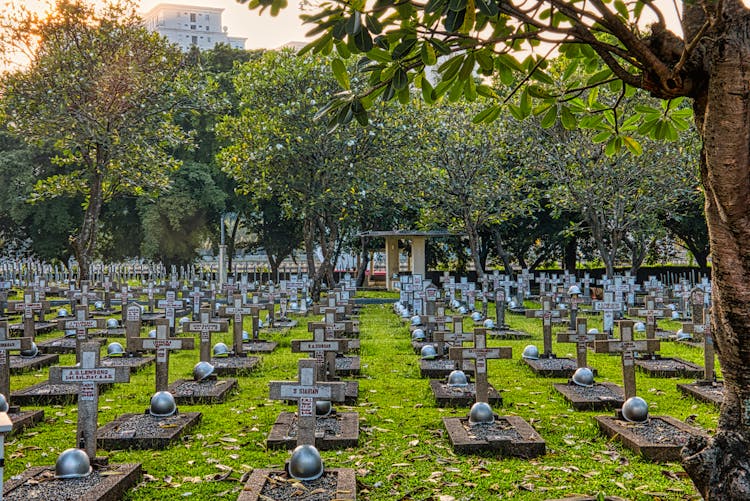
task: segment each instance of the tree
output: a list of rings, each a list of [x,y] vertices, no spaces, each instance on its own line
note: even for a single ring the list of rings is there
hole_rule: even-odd
[[[430,0],[426,3],[379,0],[371,3],[336,0],[324,3],[306,17],[319,37],[309,48],[325,53],[335,48],[343,58],[353,52],[366,54],[358,67],[369,72],[370,89],[363,93],[345,92],[327,107],[334,123],[366,118],[367,109],[379,95],[388,100],[408,96],[410,84],[420,88],[427,102],[443,96],[454,99],[484,95],[507,102],[512,112],[523,118],[535,112],[572,130],[578,125],[577,113],[584,113],[583,125],[601,131],[607,154],[624,147],[636,153],[641,149],[631,134],[636,129],[659,140],[673,138],[688,126],[686,113],[677,106],[661,108],[641,107],[626,113],[618,107],[597,103],[596,86],[607,85],[626,94],[638,88],[665,100],[690,99],[697,131],[703,143],[700,161],[711,247],[714,285],[713,321],[717,351],[725,380],[724,401],[716,434],[708,440],[693,440],[684,451],[683,465],[704,498],[725,500],[750,498],[750,349],[750,317],[746,314],[750,306],[750,258],[750,215],[747,210],[750,193],[750,93],[746,92],[750,63],[750,10],[740,1],[682,1],[682,38],[668,29],[665,15],[655,3],[641,0],[605,2],[601,0],[535,0],[528,2],[485,0]],[[560,88],[545,74],[546,56],[556,48],[570,60],[570,76]],[[507,87],[498,94],[489,86],[477,85],[471,75],[476,67],[484,74],[498,73]],[[440,67],[441,81],[434,87],[424,75],[425,66],[436,65],[438,54],[446,56]],[[249,7],[279,11],[287,0],[248,0]],[[504,103],[498,101],[479,115],[476,120],[493,120]],[[583,67],[589,75],[584,80],[573,76],[577,67]],[[648,12],[656,21],[645,31]],[[552,48],[539,51],[541,41],[549,42]]]
[[[80,0],[58,0],[45,18],[23,9],[5,18],[11,22],[2,34],[3,50],[6,54],[15,47],[24,46],[31,57],[28,67],[3,74],[1,81],[0,114],[12,133],[35,145],[52,145],[56,154],[54,160],[60,172],[37,182],[33,200],[66,195],[80,196],[84,201],[84,213],[80,225],[70,239],[79,267],[79,279],[88,279],[90,264],[96,248],[99,220],[104,204],[119,194],[157,192],[167,184],[167,172],[177,167],[177,162],[167,154],[167,149],[189,141],[185,132],[173,124],[173,113],[183,106],[196,104],[198,92],[191,92],[182,85],[181,73],[183,56],[178,49],[144,28],[129,1],[114,0],[99,10]]]

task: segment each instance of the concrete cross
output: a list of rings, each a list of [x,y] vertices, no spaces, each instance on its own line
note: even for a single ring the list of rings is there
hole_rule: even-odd
[[[602,301],[593,301],[592,303],[594,311],[602,312],[603,316],[603,331],[608,334],[611,335],[614,329],[614,316],[615,312],[621,312],[623,307],[622,303],[614,301],[614,296],[612,292],[605,292]]]
[[[234,294],[232,306],[224,306],[220,308],[219,315],[223,317],[227,317],[232,318],[233,330],[233,347],[235,355],[239,356],[243,354],[243,341],[242,336],[244,320],[245,316],[253,315],[257,310],[249,306],[243,306],[242,295]]]
[[[476,328],[474,334],[474,348],[451,347],[449,351],[450,358],[458,361],[459,367],[463,367],[463,359],[473,359],[475,364],[475,375],[476,397],[476,402],[488,402],[489,392],[489,386],[487,372],[487,361],[493,359],[508,359],[512,358],[512,348],[508,347],[500,347],[488,348],[486,345],[486,331],[482,328]]]
[[[495,303],[496,321],[497,329],[502,330],[509,328],[505,321],[506,292],[503,288],[495,288]]]
[[[334,402],[344,402],[346,383],[340,382],[325,382],[317,381],[318,363],[315,359],[299,359],[298,364],[298,381],[291,382],[283,381],[269,381],[269,391],[271,400],[296,400],[298,404],[297,439],[297,445],[315,445],[315,427],[316,421],[315,404],[317,400],[326,400]]]
[[[78,311],[78,309],[84,309],[88,315],[89,305],[89,300],[98,300],[98,295],[92,291],[90,291],[90,286],[89,282],[84,280],[85,281],[81,281],[81,287],[80,291],[73,291],[72,297],[77,303],[74,307],[74,311]]]
[[[623,320],[618,322],[620,333],[620,340],[610,340],[594,341],[595,353],[621,353],[622,359],[623,387],[624,387],[625,399],[636,396],[636,391],[635,368],[634,364],[635,358],[635,352],[651,352],[658,351],[660,346],[660,341],[655,339],[637,340],[633,340],[633,321],[629,320]]]
[[[161,292],[161,288],[155,286],[155,282],[150,281],[147,286],[140,289],[140,294],[147,294],[147,313],[154,313],[155,303],[155,295]]]
[[[651,339],[656,338],[657,318],[663,318],[671,314],[671,310],[667,308],[657,308],[657,298],[654,296],[646,296],[645,301],[645,308],[631,308],[628,310],[628,314],[646,319],[646,337]]]
[[[157,306],[165,310],[165,318],[169,321],[170,331],[173,335],[175,331],[175,322],[176,310],[183,307],[183,301],[176,299],[176,292],[173,290],[168,290],[165,295],[165,299],[158,301]]]
[[[553,309],[553,305],[552,298],[548,297],[542,297],[542,310],[526,310],[525,314],[527,318],[541,318],[543,321],[543,342],[544,350],[541,357],[547,358],[551,358],[554,356],[552,350],[552,318],[560,318],[568,313],[563,310],[557,310]]]
[[[569,332],[557,333],[557,343],[576,343],[577,367],[587,367],[587,343],[592,343],[597,340],[606,340],[608,334],[604,333],[589,334],[587,328],[587,318],[578,318],[575,331]]]
[[[99,367],[99,356],[100,344],[95,342],[85,342],[81,347],[80,365],[72,367],[51,366],[49,372],[49,381],[53,384],[69,384],[73,383],[79,385],[78,403],[78,417],[76,442],[78,447],[84,450],[92,462],[96,454],[96,439],[98,408],[99,384],[107,383],[130,382],[130,369],[124,366],[112,367]]]
[[[9,338],[9,327],[8,322],[4,320],[0,322],[0,394],[4,395],[9,403],[11,395],[10,390],[10,364],[9,351],[14,350],[25,350],[31,348],[32,339],[29,337],[13,338]]]
[[[323,368],[321,375],[323,380],[337,380],[335,369],[335,362],[337,353],[344,353],[348,348],[348,341],[344,339],[327,338],[325,327],[319,326],[313,329],[313,340],[291,340],[291,348],[293,353],[309,353]]]
[[[192,305],[192,319],[197,320],[199,316],[202,300],[207,294],[201,290],[201,284],[198,280],[193,283],[193,290],[187,295],[190,297]]]
[[[228,329],[225,321],[221,321],[211,322],[211,309],[201,309],[199,321],[184,323],[184,332],[200,333],[200,360],[208,362],[211,358],[211,334],[217,332],[224,332]]]
[[[104,292],[103,297],[104,295],[104,306],[105,310],[110,311],[111,309],[112,292],[113,284],[109,275],[108,274],[103,276],[102,287]]]
[[[24,293],[24,297],[23,301],[15,301],[9,302],[9,309],[22,312],[24,335],[25,337],[29,337],[33,340],[35,336],[35,329],[36,327],[34,317],[35,312],[48,310],[49,306],[49,302],[45,301],[33,301],[33,291],[27,289]]]
[[[76,320],[58,320],[57,325],[59,329],[64,330],[74,329],[76,333],[76,361],[80,362],[81,345],[88,341],[88,330],[94,328],[106,328],[106,320],[102,318],[100,319],[88,318],[88,310],[80,308],[76,310]]]
[[[129,299],[133,298],[133,294],[129,292],[127,284],[123,284],[120,289],[120,292],[114,294],[115,298],[119,300],[121,305],[121,320],[124,324],[126,321],[126,315],[125,306],[128,302]]]
[[[156,338],[146,338],[138,337],[128,338],[128,351],[133,352],[156,351],[156,370],[155,381],[156,391],[166,391],[169,384],[169,355],[170,351],[184,350],[192,350],[194,347],[194,339],[191,337],[169,337],[169,323],[164,319],[158,319],[155,321],[156,333]]]

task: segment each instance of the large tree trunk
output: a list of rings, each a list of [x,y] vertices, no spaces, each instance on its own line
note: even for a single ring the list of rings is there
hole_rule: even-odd
[[[692,440],[683,451],[683,465],[702,495],[708,500],[750,500],[750,369],[750,316],[747,309],[750,303],[750,159],[750,20],[747,10],[738,1],[728,0],[722,13],[722,21],[713,34],[706,67],[710,73],[706,93],[694,99],[696,121],[704,143],[701,158],[701,172],[705,190],[707,221],[712,252],[714,297],[712,322],[714,329],[715,343],[724,379],[724,399],[715,436],[706,440]]]
[[[90,266],[92,262],[97,239],[98,225],[100,215],[103,203],[103,181],[101,175],[93,175],[90,181],[90,192],[88,202],[81,227],[77,235],[71,237],[71,243],[79,267],[78,282],[79,287],[82,280],[90,280]]]

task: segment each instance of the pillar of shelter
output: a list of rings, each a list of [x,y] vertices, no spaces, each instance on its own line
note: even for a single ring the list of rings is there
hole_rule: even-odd
[[[417,274],[425,278],[426,270],[426,236],[411,236],[411,270],[412,274]]]
[[[394,276],[398,277],[399,271],[399,250],[398,246],[399,238],[396,236],[385,236],[386,272],[386,290],[393,290],[393,278]]]

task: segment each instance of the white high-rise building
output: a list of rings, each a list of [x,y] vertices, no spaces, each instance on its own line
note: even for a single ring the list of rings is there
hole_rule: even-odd
[[[178,45],[184,50],[189,50],[191,46],[196,46],[202,50],[212,49],[217,43],[223,43],[237,49],[245,49],[246,38],[228,36],[227,28],[222,26],[221,18],[224,8],[190,6],[186,5],[165,3],[157,5],[143,16],[146,28],[166,37],[169,41]]]

